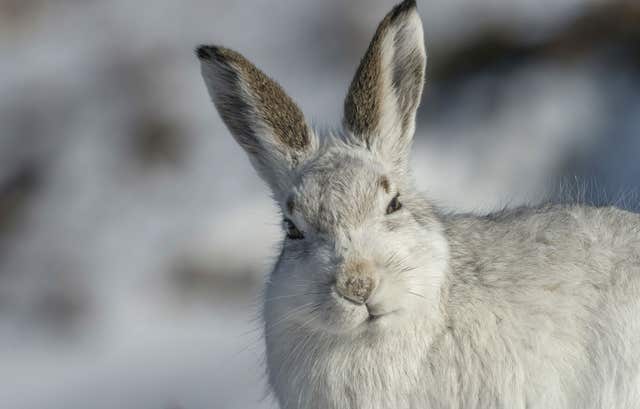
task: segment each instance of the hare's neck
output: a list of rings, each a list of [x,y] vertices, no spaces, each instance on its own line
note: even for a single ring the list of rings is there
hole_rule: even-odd
[[[283,408],[311,407],[316,408],[379,408],[400,407],[399,402],[412,402],[411,407],[423,407],[425,402],[415,392],[424,390],[426,365],[429,361],[430,345],[438,340],[434,329],[419,325],[412,325],[401,330],[382,334],[365,334],[355,337],[343,337],[330,334],[301,331],[288,338],[293,341],[270,346],[269,378],[271,384],[280,398]]]

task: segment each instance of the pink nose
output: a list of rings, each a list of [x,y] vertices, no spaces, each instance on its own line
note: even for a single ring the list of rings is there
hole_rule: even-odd
[[[375,287],[375,282],[371,277],[365,276],[346,276],[341,279],[338,279],[336,283],[336,289],[339,294],[345,298],[358,304],[364,304],[369,298]]]

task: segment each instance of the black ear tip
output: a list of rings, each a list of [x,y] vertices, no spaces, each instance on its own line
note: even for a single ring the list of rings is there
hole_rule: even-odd
[[[198,58],[203,61],[206,60],[210,60],[217,56],[218,52],[218,48],[217,46],[209,45],[200,45],[195,49],[195,53]]]
[[[400,15],[417,8],[416,0],[404,0],[404,1],[396,5],[392,11],[392,19],[394,19]]]

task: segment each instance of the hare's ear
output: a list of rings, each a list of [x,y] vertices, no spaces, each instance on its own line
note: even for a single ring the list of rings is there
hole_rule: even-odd
[[[415,117],[422,93],[425,74],[426,56],[424,45],[422,24],[417,13],[415,0],[406,0],[394,7],[381,22],[363,58],[352,82],[344,105],[344,125],[348,133],[372,150],[386,156],[397,165],[405,165],[415,129]]]
[[[280,86],[237,52],[222,47],[210,46],[199,46],[196,53],[201,62],[202,74],[212,100],[228,128],[236,140],[248,154],[252,163],[260,175],[274,191],[284,188],[288,181],[292,170],[308,157],[317,146],[317,142],[301,111]]]

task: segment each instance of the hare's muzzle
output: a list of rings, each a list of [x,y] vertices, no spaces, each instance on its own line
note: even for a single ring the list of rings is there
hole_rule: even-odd
[[[338,272],[336,280],[336,291],[343,297],[357,304],[363,304],[367,302],[376,287],[376,281],[371,266],[367,263],[358,263],[346,266]]]

